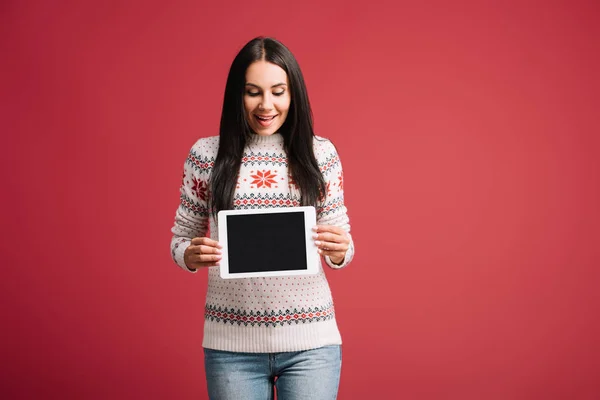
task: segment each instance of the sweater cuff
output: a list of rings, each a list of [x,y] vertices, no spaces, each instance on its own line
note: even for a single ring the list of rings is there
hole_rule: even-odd
[[[184,270],[191,273],[196,273],[198,269],[191,269],[186,266],[184,259],[184,255],[185,251],[191,243],[190,241],[186,241],[177,245],[173,250],[173,258],[176,264],[180,266]]]

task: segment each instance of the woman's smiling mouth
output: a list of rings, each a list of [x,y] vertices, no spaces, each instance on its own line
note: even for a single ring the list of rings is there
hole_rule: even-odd
[[[267,116],[259,115],[254,114],[255,117],[261,126],[266,127],[270,125],[275,117],[277,117],[277,113],[276,115]]]

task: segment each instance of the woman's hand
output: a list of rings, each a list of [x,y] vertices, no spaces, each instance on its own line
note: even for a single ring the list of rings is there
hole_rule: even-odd
[[[318,225],[312,229],[316,232],[313,236],[315,243],[318,248],[318,252],[323,256],[329,256],[330,260],[337,265],[341,265],[344,261],[346,253],[349,247],[350,240],[345,230],[337,226],[329,225]]]
[[[190,246],[184,251],[184,262],[189,269],[194,270],[204,267],[209,267],[218,266],[222,257],[220,249],[223,247],[216,241],[205,237],[197,237],[192,239]]]

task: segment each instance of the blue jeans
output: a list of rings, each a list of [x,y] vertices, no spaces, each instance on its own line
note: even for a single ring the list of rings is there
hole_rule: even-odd
[[[204,348],[206,377],[209,397],[212,400],[272,400],[274,396],[274,388],[277,388],[277,400],[336,400],[339,385],[342,356],[341,345],[332,345],[306,351],[273,353],[242,353],[228,352],[209,349]]]

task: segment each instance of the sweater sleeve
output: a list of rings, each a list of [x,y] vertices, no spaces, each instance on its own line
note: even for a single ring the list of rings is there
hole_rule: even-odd
[[[173,235],[171,241],[171,255],[176,264],[185,270],[191,272],[197,272],[185,266],[184,253],[193,238],[206,236],[208,229],[208,220],[209,216],[208,201],[209,168],[212,164],[211,160],[201,153],[204,148],[202,138],[191,149],[184,163],[182,182],[180,189],[180,203],[176,212],[174,225],[171,231]]]
[[[317,208],[317,224],[322,225],[332,225],[342,227],[347,233],[350,239],[349,248],[346,253],[344,261],[339,265],[334,264],[327,255],[325,258],[326,264],[334,269],[339,269],[344,267],[350,263],[354,255],[354,243],[350,231],[350,226],[349,219],[344,202],[343,171],[341,162],[336,149],[332,142],[326,139],[320,138],[316,138],[314,142],[318,143],[315,150],[318,163],[324,178],[326,187],[326,193],[321,199]]]

